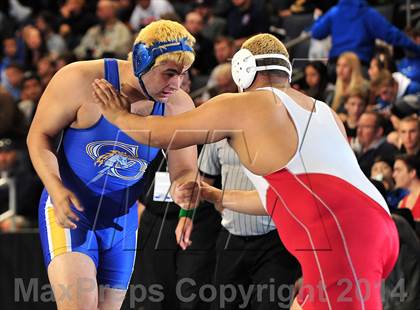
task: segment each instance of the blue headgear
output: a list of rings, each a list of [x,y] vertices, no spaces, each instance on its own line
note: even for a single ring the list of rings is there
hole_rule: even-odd
[[[133,48],[133,52],[132,56],[134,72],[135,76],[139,78],[144,74],[152,67],[155,62],[156,58],[163,54],[172,52],[183,51],[190,52],[194,52],[193,48],[187,44],[187,38],[181,38],[180,40],[176,40],[163,42],[157,42],[152,45],[148,47],[143,43],[136,43]]]

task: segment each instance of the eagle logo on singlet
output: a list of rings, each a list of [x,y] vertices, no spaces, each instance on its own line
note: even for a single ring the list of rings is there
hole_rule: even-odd
[[[138,157],[138,146],[126,144],[121,142],[111,141],[96,141],[89,143],[86,147],[86,152],[91,157],[94,162],[94,165],[101,168],[98,173],[89,183],[95,182],[103,176],[106,175],[129,181],[138,180],[142,177],[148,165],[148,162]]]

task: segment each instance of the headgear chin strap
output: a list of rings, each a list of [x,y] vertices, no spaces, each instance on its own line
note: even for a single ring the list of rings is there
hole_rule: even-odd
[[[142,76],[149,71],[154,64],[157,58],[161,55],[167,53],[182,51],[183,52],[190,52],[195,53],[192,47],[188,45],[187,38],[182,38],[177,40],[162,42],[157,42],[148,47],[143,43],[136,43],[133,47],[132,57],[134,74],[139,80],[140,85],[143,91],[148,98],[155,101],[148,93],[146,88],[142,80]]]
[[[282,54],[266,54],[254,55],[247,49],[243,48],[236,52],[232,59],[232,64],[231,68],[233,80],[240,89],[242,91],[250,87],[254,80],[256,75],[257,71],[278,70],[282,71],[287,73],[290,83],[292,74],[291,65],[288,58]],[[273,59],[271,58],[283,59],[289,66],[289,68],[279,65],[275,65],[257,66],[256,60],[261,59]]]

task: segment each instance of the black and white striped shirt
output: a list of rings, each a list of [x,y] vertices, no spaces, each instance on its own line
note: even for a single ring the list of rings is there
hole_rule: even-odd
[[[226,139],[212,144],[205,145],[200,154],[199,161],[199,170],[207,175],[213,176],[217,176],[221,175],[222,179],[222,188],[226,190],[254,190],[255,188],[244,172],[236,152],[230,147]],[[226,209],[224,209],[222,216],[222,225],[232,234],[242,236],[252,236],[266,234],[276,228],[270,216],[255,216],[240,213]]]

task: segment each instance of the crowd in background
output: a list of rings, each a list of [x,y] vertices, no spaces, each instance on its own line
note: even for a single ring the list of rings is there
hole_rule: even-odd
[[[47,0],[29,1],[10,0],[2,3],[0,9],[0,30],[2,46],[0,62],[0,77],[1,115],[0,129],[1,171],[12,169],[25,182],[20,182],[18,205],[20,214],[33,215],[40,184],[33,173],[26,154],[19,151],[25,148],[25,136],[42,92],[56,71],[70,62],[108,57],[125,59],[131,48],[135,34],[143,27],[153,21],[162,18],[180,21],[196,38],[196,59],[185,82],[197,105],[220,93],[237,91],[230,74],[229,60],[247,37],[256,33],[274,31],[284,42],[293,39],[281,27],[294,16],[309,16],[314,19],[306,30],[312,30],[312,37],[306,58],[297,62],[292,85],[318,100],[325,101],[338,113],[344,122],[351,145],[365,174],[373,179],[387,198],[390,207],[396,209],[408,192],[403,205],[413,211],[415,221],[420,221],[420,184],[409,175],[418,168],[409,164],[412,155],[417,159],[420,151],[418,114],[419,110],[418,93],[420,89],[420,61],[418,47],[420,40],[420,25],[414,20],[405,34],[394,25],[375,15],[367,18],[375,22],[373,29],[361,29],[356,19],[343,18],[343,6],[347,5],[346,15],[356,14],[367,4],[361,1],[313,1],[272,0],[268,1],[243,0],[221,1],[212,0],[180,1],[152,0],[87,1],[81,0],[51,1]],[[386,5],[387,1],[371,1],[373,5]],[[346,22],[359,32],[346,30]],[[338,29],[334,19],[339,19],[342,30]],[[407,154],[395,162],[396,154]],[[399,13],[393,1],[394,5],[393,18]]]
[[[196,59],[181,87],[191,95],[197,106],[218,94],[237,91],[230,72],[230,59],[247,37],[260,32],[272,32],[287,44],[300,34],[294,35],[289,25],[304,17],[307,23],[301,28],[311,36],[299,44],[304,49],[290,48],[290,56],[294,69],[292,85],[317,100],[326,102],[340,117],[344,123],[350,145],[358,159],[361,168],[385,197],[391,210],[403,216],[413,230],[420,234],[420,38],[420,20],[414,18],[408,26],[405,20],[405,1],[372,1],[342,0],[338,1],[282,0],[182,0],[176,1],[158,0],[10,0],[0,2],[0,38],[1,42],[0,61],[0,214],[8,209],[10,180],[14,179],[17,192],[18,226],[36,226],[37,205],[42,186],[31,165],[26,150],[26,135],[42,93],[55,73],[70,62],[108,57],[126,59],[137,32],[146,25],[157,19],[169,19],[181,22],[196,39]],[[386,19],[376,9],[391,8]],[[5,220],[0,226],[6,232],[10,224]],[[420,4],[413,1],[413,10],[420,11]]]
[[[11,0],[2,2],[0,9],[0,30],[2,46],[0,61],[0,140],[0,169],[19,176],[19,181],[18,209],[21,214],[33,216],[40,185],[28,161],[25,150],[25,136],[42,92],[56,71],[70,62],[108,57],[125,59],[131,48],[136,33],[147,24],[161,18],[176,20],[183,24],[196,38],[196,59],[184,83],[197,105],[220,93],[237,91],[231,77],[229,61],[246,37],[261,32],[273,32],[286,42],[294,38],[285,30],[294,17],[307,16],[310,22],[304,30],[311,31],[312,37],[303,57],[298,59],[291,48],[291,56],[295,69],[292,85],[318,100],[322,100],[331,106],[343,120],[351,145],[365,174],[373,180],[383,193],[392,209],[402,205],[411,210],[415,221],[420,221],[420,185],[409,173],[418,169],[416,161],[413,166],[408,164],[413,156],[417,159],[420,151],[418,114],[420,110],[418,99],[420,88],[420,60],[419,56],[420,22],[414,19],[404,33],[400,19],[405,13],[395,1],[370,1],[369,5],[387,5],[392,8],[390,22],[370,9],[365,1],[343,0],[339,1],[241,0],[222,1],[214,0],[167,1],[163,0],[92,0],[38,1]],[[397,153],[407,155],[395,161]],[[7,199],[3,199],[2,208],[7,207]],[[8,196],[5,188],[1,195]]]

